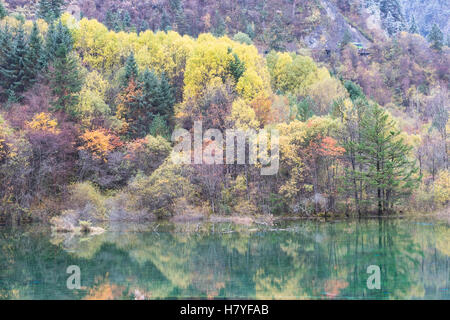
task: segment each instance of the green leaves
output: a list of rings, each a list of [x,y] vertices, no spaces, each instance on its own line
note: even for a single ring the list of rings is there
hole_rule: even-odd
[[[246,70],[245,65],[239,58],[236,53],[233,53],[231,48],[229,48],[228,51],[229,54],[232,54],[233,58],[231,60],[228,65],[228,71],[232,76],[236,84],[239,80],[242,76]]]
[[[39,2],[38,13],[37,12],[38,17],[43,19],[44,20],[49,23],[53,23],[52,22],[60,17],[62,12],[62,7],[64,4],[64,0],[40,0]]]
[[[122,86],[126,87],[131,79],[135,79],[136,80],[138,76],[138,69],[134,54],[135,53],[131,52],[126,61],[125,68],[125,74],[123,79]]]
[[[59,47],[55,61],[53,65],[53,68],[50,73],[50,82],[52,86],[52,92],[56,98],[53,102],[53,106],[55,110],[64,110],[67,112],[71,112],[78,102],[79,97],[78,94],[81,90],[83,84],[83,80],[81,76],[78,62],[75,55],[71,53],[64,55],[65,51],[63,47]]]
[[[8,13],[4,6],[2,2],[0,0],[0,20],[4,18],[8,15]]]
[[[417,175],[418,169],[415,162],[409,159],[412,147],[406,144],[401,136],[401,132],[396,129],[396,124],[381,106],[373,105],[359,105],[365,107],[365,111],[361,112],[356,136],[344,145],[352,161],[352,169],[347,171],[347,180],[354,180],[355,191],[363,202],[363,194],[368,205],[377,204],[379,213],[391,210],[396,202],[401,198],[410,194],[421,178]]]
[[[163,73],[159,79],[154,72],[147,69],[138,77],[137,89],[133,92],[130,92],[130,98],[123,102],[122,115],[125,120],[128,124],[128,135],[132,138],[145,137],[152,130],[156,132],[161,132],[162,125],[168,127],[166,122],[173,114],[173,108],[175,101],[173,89]],[[130,79],[134,79],[134,70],[132,58],[126,68],[129,72]],[[160,122],[164,120],[164,125]],[[164,129],[164,135],[167,135]],[[129,87],[124,89],[127,91]]]
[[[0,73],[1,77],[0,84],[4,90],[2,98],[11,102],[15,102],[21,99],[20,94],[24,92],[31,84],[37,73],[36,66],[31,58],[30,51],[23,27],[22,23],[15,32],[14,37],[7,27],[1,31],[1,40],[2,48],[0,52]]]
[[[444,44],[443,42],[444,40],[444,36],[442,32],[436,23],[434,24],[433,25],[431,31],[428,36],[428,39],[432,45],[431,46],[432,48],[436,50],[441,51]]]

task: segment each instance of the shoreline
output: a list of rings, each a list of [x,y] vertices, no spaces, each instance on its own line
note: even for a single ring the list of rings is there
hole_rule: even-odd
[[[187,214],[177,215],[170,218],[157,218],[142,220],[124,219],[97,221],[89,225],[88,228],[83,229],[75,223],[69,226],[65,225],[63,226],[51,221],[28,221],[17,224],[0,223],[0,228],[5,227],[19,226],[38,225],[47,226],[51,228],[54,233],[61,234],[85,234],[94,235],[101,234],[109,229],[110,225],[150,225],[155,223],[181,225],[190,225],[194,224],[198,225],[211,224],[231,224],[237,226],[245,226],[249,227],[262,226],[269,227],[282,222],[318,221],[324,223],[332,223],[340,221],[372,220],[379,219],[385,220],[396,219],[432,219],[442,221],[450,224],[450,208],[446,208],[432,213],[398,214],[391,214],[379,216],[374,214],[363,215],[359,217],[356,215],[349,216],[342,214],[307,216],[283,215],[279,216],[267,215],[233,215],[225,216],[219,215]]]

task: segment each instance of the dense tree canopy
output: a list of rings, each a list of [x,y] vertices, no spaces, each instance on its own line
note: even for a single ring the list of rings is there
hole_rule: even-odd
[[[108,14],[108,25],[84,18],[79,21],[67,14],[33,22],[5,16],[0,23],[0,99],[1,103],[0,172],[2,186],[12,185],[0,194],[1,208],[16,205],[13,211],[24,212],[48,198],[64,199],[74,181],[80,182],[77,198],[97,188],[101,192],[117,191],[115,199],[132,211],[148,210],[163,216],[165,207],[173,215],[179,203],[205,207],[215,213],[288,213],[309,215],[322,212],[388,212],[423,205],[432,210],[448,203],[446,176],[448,169],[448,48],[443,44],[436,48],[438,37],[429,44],[418,34],[399,33],[396,38],[372,46],[370,56],[362,56],[352,43],[342,45],[338,52],[318,57],[314,54],[273,51],[262,54],[252,43],[256,33],[251,25],[230,39],[227,35],[227,19],[213,28],[215,36],[207,32],[193,39],[180,1],[173,1],[168,19],[157,32],[133,29],[133,19],[124,12]],[[203,129],[240,129],[244,130],[277,129],[280,134],[280,168],[275,176],[260,176],[261,164],[173,165],[168,157],[174,144],[169,141],[174,129],[183,128],[192,131],[195,121],[202,121]],[[288,42],[266,33],[274,48],[280,50]],[[207,150],[219,150],[216,139],[202,141]],[[212,16],[205,16],[204,24],[211,23]],[[42,1],[43,6],[57,3]]]

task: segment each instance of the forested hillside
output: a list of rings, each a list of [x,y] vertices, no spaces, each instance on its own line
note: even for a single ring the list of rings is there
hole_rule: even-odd
[[[447,41],[449,30],[448,24],[450,12],[447,1],[438,0],[426,1],[370,0],[273,0],[258,1],[250,0],[245,1],[177,0],[158,0],[124,1],[102,0],[95,1],[81,0],[66,1],[62,0],[49,2],[59,3],[63,9],[76,16],[81,16],[99,20],[112,30],[174,30],[180,33],[195,36],[201,33],[208,32],[220,36],[226,34],[231,36],[240,31],[248,34],[253,41],[264,48],[274,49],[287,48],[291,50],[308,47],[334,49],[343,41],[351,40],[368,44],[372,41],[404,31],[409,31],[414,25],[418,33],[427,36],[435,22],[442,31]],[[9,0],[5,3],[12,11],[20,13],[29,18],[35,18],[39,13],[39,0],[26,1],[20,0]]]
[[[449,49],[437,24],[426,40],[414,30],[368,28],[364,17],[352,1],[173,1],[79,1],[82,20],[67,13],[61,1],[41,1],[26,11],[16,10],[20,0],[0,8],[0,220],[55,219],[73,223],[110,219],[147,219],[198,212],[221,215],[276,214],[306,215],[333,214],[357,214],[436,211],[447,208],[450,200],[450,174],[448,170]],[[169,159],[174,143],[170,137],[175,128],[192,129],[194,121],[202,120],[204,129],[273,129],[279,131],[280,169],[275,176],[260,175],[261,165],[213,164],[179,165]],[[214,141],[208,140],[203,144],[214,147]]]

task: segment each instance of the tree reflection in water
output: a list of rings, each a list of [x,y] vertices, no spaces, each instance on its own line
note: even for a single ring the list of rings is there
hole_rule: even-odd
[[[215,225],[163,224],[157,230],[151,225],[112,225],[107,233],[95,236],[78,237],[66,234],[55,236],[45,227],[33,226],[16,229],[0,228],[0,299],[143,299],[210,298],[301,299],[450,299],[449,285],[450,229],[444,222],[391,219],[329,222],[309,221],[279,223],[278,230],[221,224]],[[66,267],[77,264],[81,269],[82,289],[73,291],[66,288]],[[368,265],[378,265],[381,270],[381,290],[369,290],[366,286]]]

